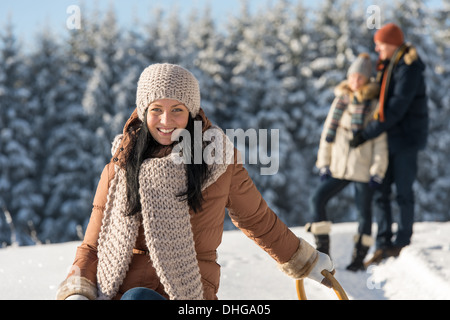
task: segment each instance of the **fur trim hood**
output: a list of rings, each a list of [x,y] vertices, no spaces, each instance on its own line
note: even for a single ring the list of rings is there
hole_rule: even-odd
[[[413,46],[409,45],[408,49],[403,58],[406,64],[409,65],[410,65],[419,59],[419,57],[416,48]]]
[[[336,97],[340,97],[344,95],[348,95],[352,102],[354,95],[360,103],[366,100],[378,99],[380,91],[380,86],[374,82],[370,82],[354,93],[350,88],[346,79],[336,87],[334,91]]]

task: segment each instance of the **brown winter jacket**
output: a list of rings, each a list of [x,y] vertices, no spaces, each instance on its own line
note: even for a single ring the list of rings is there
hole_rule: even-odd
[[[317,252],[303,240],[296,237],[268,206],[253,183],[244,167],[240,164],[232,164],[220,178],[203,192],[204,200],[202,210],[196,214],[191,211],[191,221],[198,261],[204,289],[204,298],[208,300],[217,299],[220,276],[220,267],[217,263],[217,250],[222,240],[225,212],[226,207],[234,224],[278,262],[281,270],[297,279],[307,276],[317,261]],[[129,145],[129,129],[139,121],[134,113],[124,129],[124,138],[112,160],[105,168],[100,179],[94,201],[92,214],[83,242],[77,251],[72,272],[58,290],[57,299],[64,299],[75,294],[83,294],[91,299],[96,298],[97,268],[97,246],[110,183],[115,173],[114,168],[115,163],[123,167]],[[120,299],[123,294],[130,289],[137,287],[144,287],[152,289],[168,298],[152,264],[149,258],[142,225],[135,246],[133,259],[126,277],[121,286],[115,299]],[[206,128],[210,124],[202,112],[201,113]],[[72,275],[77,276],[74,281]]]

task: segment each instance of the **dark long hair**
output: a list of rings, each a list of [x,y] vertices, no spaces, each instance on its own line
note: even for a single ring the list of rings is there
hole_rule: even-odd
[[[127,216],[133,216],[141,211],[141,206],[139,190],[139,173],[141,165],[146,159],[154,156],[162,146],[153,138],[149,131],[147,124],[147,110],[144,116],[144,120],[141,125],[136,134],[136,140],[132,149],[127,157],[126,166],[127,198],[128,201]],[[202,187],[209,174],[209,170],[208,165],[202,160],[202,164],[195,164],[194,159],[194,152],[191,152],[191,164],[186,164],[187,180],[187,189],[184,193],[177,195],[180,201],[187,201],[191,209],[196,213],[202,209],[203,196],[202,195]],[[191,141],[191,150],[194,150],[194,144],[203,142],[194,141],[194,119],[190,117],[186,129],[192,138]]]

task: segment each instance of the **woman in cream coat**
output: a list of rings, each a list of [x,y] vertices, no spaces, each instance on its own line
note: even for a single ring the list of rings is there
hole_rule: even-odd
[[[340,84],[335,90],[336,98],[331,107],[325,123],[321,139],[316,166],[319,168],[322,182],[310,200],[310,205],[315,221],[306,227],[314,234],[318,250],[329,255],[329,235],[331,228],[331,223],[327,217],[326,208],[327,202],[353,181],[355,188],[355,200],[359,218],[359,225],[358,232],[355,238],[355,246],[351,263],[346,269],[356,271],[364,269],[363,261],[373,241],[371,236],[372,216],[372,201],[374,190],[382,183],[388,164],[388,151],[386,133],[357,148],[350,148],[349,143],[355,134],[363,129],[373,116],[378,104],[379,86],[369,80],[371,76],[372,67],[370,57],[366,54],[361,54],[351,66],[348,73],[348,79]]]

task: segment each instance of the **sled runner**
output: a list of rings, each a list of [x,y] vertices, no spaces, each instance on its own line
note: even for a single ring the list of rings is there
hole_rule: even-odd
[[[349,300],[349,299],[345,291],[333,275],[333,274],[328,271],[324,270],[322,274],[332,285],[332,287],[336,294],[340,301],[341,300]],[[297,280],[296,283],[297,293],[299,300],[308,300],[307,297],[304,286],[304,281],[302,280]]]

